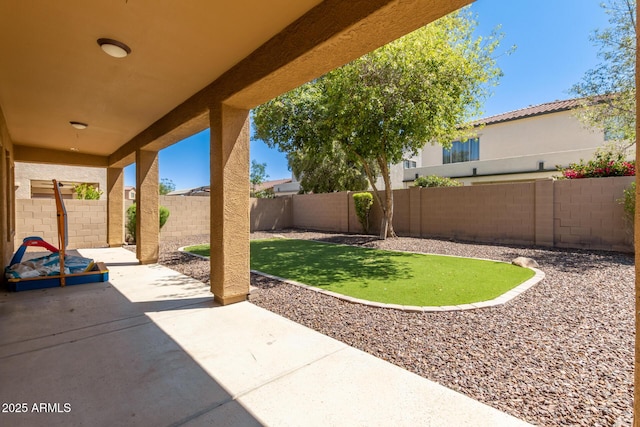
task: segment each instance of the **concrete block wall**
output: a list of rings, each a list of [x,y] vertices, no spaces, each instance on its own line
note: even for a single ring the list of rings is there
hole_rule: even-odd
[[[394,215],[393,219],[394,229],[398,235],[420,237],[439,237],[498,242],[527,244],[532,241],[534,234],[534,204],[533,183],[504,186],[490,186],[394,190]],[[347,217],[348,233],[362,233],[362,228],[355,213],[355,205],[352,198],[353,192],[322,195],[321,203],[316,206],[314,198],[321,195],[307,195],[306,205],[298,205],[298,210],[294,210],[294,227],[300,228],[301,223],[296,216],[302,214],[308,217],[309,213],[302,209],[313,208],[313,217],[321,216],[323,220],[322,228],[315,227],[311,219],[306,220],[303,227],[329,231],[344,232],[344,221],[340,216],[345,214],[345,207],[337,202],[342,200],[342,194],[347,194]],[[382,212],[376,200],[370,214],[370,234],[379,234],[382,217]],[[383,199],[385,192],[380,192]]]
[[[535,240],[533,243],[540,246],[555,246],[554,215],[554,206],[555,182],[551,180],[545,181],[539,181],[534,184],[534,232]]]
[[[573,247],[621,251],[632,251],[633,245],[631,231],[624,220],[624,210],[619,201],[623,196],[623,192],[633,181],[635,177],[618,177],[614,178],[598,178],[556,181],[554,188],[554,244],[558,247]]]
[[[292,200],[292,196],[286,196],[270,199],[260,199],[252,198],[250,204],[250,231],[267,230],[275,230],[288,228],[292,227],[292,208],[293,204]]]
[[[98,200],[66,200],[68,245],[68,249],[99,247],[107,246],[106,226],[107,220],[106,201]],[[57,247],[58,243],[56,208],[54,199],[17,199],[16,204],[16,235],[14,241],[14,250],[18,248],[25,237],[34,236],[42,237],[46,241]]]
[[[399,236],[452,238],[472,241],[609,250],[629,252],[633,250],[632,235],[624,221],[623,210],[619,202],[625,188],[633,181],[634,177],[614,177],[574,180],[547,181],[459,187],[394,190],[394,229]],[[312,195],[297,195],[292,197],[291,227],[336,232],[362,233],[356,214],[351,192]],[[382,213],[376,201],[370,214],[370,234],[378,234]],[[259,214],[259,209],[254,209],[252,215]]]
[[[169,209],[170,215],[160,233],[160,240],[172,239],[195,235],[209,234],[210,226],[210,197],[192,196],[159,196],[159,203]],[[250,231],[283,229],[292,227],[292,197],[280,197],[273,199],[251,199],[250,206],[251,211],[250,222]],[[134,202],[126,200],[124,211]]]
[[[633,250],[632,234],[624,220],[623,207],[618,201],[634,177],[588,179],[441,188],[394,190],[394,229],[402,236],[452,238],[474,241],[609,250],[629,252]],[[352,192],[310,195],[298,195],[273,199],[251,199],[250,231],[292,228],[354,233],[361,233],[362,229],[356,216]],[[163,240],[210,233],[210,201],[208,197],[160,196],[160,204],[170,209],[170,216],[159,236]],[[67,200],[69,248],[106,247],[106,201]],[[56,212],[54,199],[26,199],[16,201],[16,229],[15,248],[19,246],[25,236],[37,235],[57,246]],[[378,234],[382,213],[375,202],[370,217],[370,234]],[[125,209],[132,203],[125,200]]]
[[[319,230],[326,231],[349,232],[350,215],[349,214],[349,202],[350,196],[348,192],[341,192],[339,193],[313,194],[305,195],[294,195],[292,198],[293,203],[292,208],[292,225],[294,228]]]
[[[451,238],[487,242],[530,244],[534,239],[534,200],[532,183],[522,183],[520,184],[510,184],[420,189],[418,193],[420,197],[422,215],[421,219],[420,236],[425,237]]]
[[[198,196],[159,196],[159,202],[161,206],[165,206],[170,211],[170,216],[161,231],[160,236],[160,240],[173,239],[192,235],[209,234],[210,226],[210,198]]]
[[[415,193],[405,190],[395,190],[393,193],[394,203],[393,224],[395,232],[399,235],[407,236],[411,235],[411,209],[412,205],[411,201],[411,197],[420,196]],[[380,224],[381,217],[377,223]],[[379,209],[376,210],[380,213]]]

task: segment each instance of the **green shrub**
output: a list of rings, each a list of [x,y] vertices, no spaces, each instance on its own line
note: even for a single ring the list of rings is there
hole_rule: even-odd
[[[130,243],[134,243],[136,234],[136,204],[134,203],[127,209],[126,214],[126,227],[127,235],[126,240]]]
[[[274,195],[273,189],[268,189],[266,190],[256,191],[251,194],[251,197],[256,198],[275,198],[275,193]]]
[[[594,155],[594,158],[585,163],[583,159],[576,163],[571,163],[566,169],[559,166],[556,167],[562,174],[562,178],[567,179],[574,179],[604,177],[617,176],[635,176],[635,161],[625,161],[625,150],[613,145],[607,145],[598,149]]]
[[[159,206],[159,229],[163,229],[162,228],[166,223],[170,215],[169,209],[163,206]]]
[[[464,185],[460,182],[450,178],[435,176],[437,175],[431,175],[429,176],[422,176],[417,178],[414,182],[416,186],[421,187],[454,187],[460,186]]]
[[[74,185],[72,188],[78,199],[89,200],[99,200],[101,195],[103,194],[103,191],[96,188],[92,185],[87,183],[81,183],[83,184]]]
[[[365,192],[360,193],[354,193],[353,197],[355,205],[356,214],[365,234],[369,234],[369,216],[370,210],[373,204],[373,197],[371,193]]]
[[[127,232],[130,237],[129,241],[136,242],[136,205],[134,202],[127,210],[126,214],[127,218],[126,227]],[[170,215],[170,211],[164,206],[159,206],[159,230],[163,227],[167,221]]]

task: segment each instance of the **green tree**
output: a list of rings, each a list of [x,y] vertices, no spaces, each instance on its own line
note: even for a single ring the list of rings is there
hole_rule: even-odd
[[[99,200],[104,191],[98,189],[92,185],[87,183],[81,183],[83,184],[74,185],[72,188],[78,199],[91,200]]]
[[[172,180],[171,180],[167,178],[162,178],[159,184],[159,194],[161,195],[165,195],[175,190],[176,187]]]
[[[400,162],[407,153],[415,153],[427,143],[441,143],[447,147],[453,139],[471,136],[470,120],[480,115],[481,103],[501,74],[492,55],[499,43],[500,37],[495,32],[485,39],[472,36],[477,23],[467,8],[443,18],[292,91],[268,102],[254,110],[255,137],[286,152],[338,144],[350,158],[357,159],[362,166],[374,191],[374,195],[383,212],[381,238],[395,235],[392,225],[393,213],[393,191],[385,191],[384,197],[375,185],[378,169],[387,189],[391,189],[389,165]]]
[[[251,196],[259,198],[270,197],[266,191],[256,191],[256,187],[264,182],[270,176],[266,174],[266,163],[259,163],[255,160],[252,160],[251,165],[250,174],[251,192]]]
[[[302,192],[325,193],[340,191],[359,191],[367,189],[368,184],[367,177],[362,167],[355,158],[350,158],[336,141],[329,144],[316,147],[305,147],[287,154],[287,158],[291,169],[300,182]]]
[[[609,16],[610,27],[603,30],[596,30],[590,39],[599,49],[598,55],[601,61],[595,68],[588,71],[583,77],[582,81],[572,87],[571,92],[580,97],[584,97],[584,108],[577,110],[577,114],[581,121],[589,126],[605,130],[611,139],[635,143],[635,125],[636,121],[635,90],[636,23],[636,0],[609,0],[601,5]]]

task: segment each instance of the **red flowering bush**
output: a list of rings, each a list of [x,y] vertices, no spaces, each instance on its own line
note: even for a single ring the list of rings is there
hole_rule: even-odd
[[[608,149],[597,151],[593,159],[585,163],[582,159],[579,163],[571,163],[567,168],[557,167],[562,173],[563,178],[570,179],[591,178],[598,177],[621,176],[635,176],[635,161],[629,161],[625,160],[624,152],[619,150]]]

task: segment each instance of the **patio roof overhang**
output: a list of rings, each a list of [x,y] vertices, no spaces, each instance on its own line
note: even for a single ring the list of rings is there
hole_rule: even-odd
[[[471,0],[331,0],[325,1],[309,0],[265,2],[259,0],[168,2],[143,1],[73,0],[49,3],[9,0],[0,3],[0,104],[14,148],[14,160],[20,161],[113,167],[122,167],[134,161],[136,149],[159,150],[208,127],[208,109],[213,103],[222,102],[236,108],[249,109],[473,1]],[[126,58],[112,58],[101,51],[96,40],[105,36],[127,44],[133,52]],[[88,129],[77,130],[70,126],[69,121],[87,122]]]
[[[123,245],[123,167],[136,162],[136,253],[140,264],[156,263],[159,252],[158,206],[159,150],[210,127],[210,182],[214,183],[210,199],[211,263],[211,290],[217,300],[225,305],[246,299],[249,289],[248,248],[249,198],[249,110],[256,106],[469,3],[473,0],[277,0],[266,2],[257,0],[166,2],[146,0],[72,0],[46,3],[9,0],[0,2],[0,144],[5,159],[0,164],[0,220],[4,225],[0,238],[0,253],[7,262],[15,242],[16,224],[13,164],[17,161],[107,168],[107,246]],[[101,50],[101,38],[128,45],[126,57],[114,58]]]

